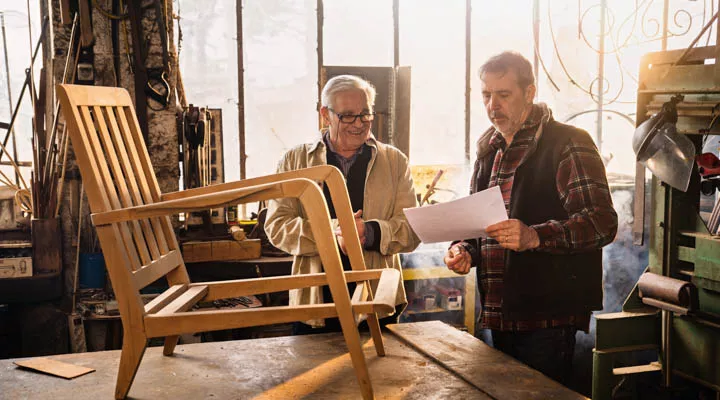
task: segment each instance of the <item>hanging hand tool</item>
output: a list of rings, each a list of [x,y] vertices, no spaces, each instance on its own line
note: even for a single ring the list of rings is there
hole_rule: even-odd
[[[135,94],[135,107],[137,111],[137,116],[141,131],[142,131],[146,145],[148,144],[147,101],[143,88],[147,85],[148,81],[147,70],[145,66],[145,61],[147,54],[144,41],[144,34],[142,26],[142,0],[128,0],[128,11],[132,34],[134,64],[135,70],[134,74]]]
[[[81,49],[77,67],[77,79],[76,83],[87,85],[94,85],[95,78],[94,71],[94,37],[92,29],[92,24],[89,0],[79,0],[78,5],[80,24],[80,37]]]
[[[167,30],[165,20],[165,12],[160,0],[154,0],[153,3],[155,10],[155,16],[158,27],[161,42],[162,52],[162,67],[147,68],[148,81],[145,87],[145,92],[147,96],[161,104],[162,108],[158,109],[152,108],[157,111],[166,109],[170,102],[171,94],[168,78],[170,67],[168,49]]]

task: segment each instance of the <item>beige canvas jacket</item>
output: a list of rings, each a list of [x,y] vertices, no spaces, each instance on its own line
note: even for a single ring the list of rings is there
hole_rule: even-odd
[[[363,219],[377,221],[381,231],[380,251],[363,251],[367,269],[393,268],[401,270],[398,253],[413,251],[421,241],[411,229],[402,209],[416,206],[416,199],[407,157],[396,148],[378,141],[372,136],[366,143],[372,149],[372,155],[368,165],[363,203]],[[310,227],[297,199],[280,199],[269,202],[265,229],[271,243],[277,247],[295,256],[292,268],[292,274],[321,273],[322,268],[320,259]],[[326,146],[321,138],[316,142],[297,146],[286,153],[278,164],[278,172],[282,172],[326,164]],[[314,287],[292,290],[289,294],[290,305],[318,304],[323,302],[321,288]],[[398,305],[407,303],[404,287],[401,282],[396,300]],[[323,326],[325,321],[306,321],[314,326]],[[333,226],[337,227],[336,219]]]

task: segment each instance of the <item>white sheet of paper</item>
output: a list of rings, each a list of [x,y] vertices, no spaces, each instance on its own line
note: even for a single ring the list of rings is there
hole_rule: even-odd
[[[448,202],[427,206],[403,209],[405,214],[411,226],[423,243],[431,243],[469,239],[487,236],[485,230],[488,226],[508,219],[500,189],[498,185],[466,197]]]

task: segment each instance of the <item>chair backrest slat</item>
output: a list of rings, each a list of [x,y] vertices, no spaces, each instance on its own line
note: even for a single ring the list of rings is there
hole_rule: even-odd
[[[108,159],[100,142],[96,122],[91,115],[88,106],[80,106],[80,112],[87,131],[87,139],[90,145],[95,163],[98,168],[96,170],[98,174],[99,186],[106,194],[112,209],[117,209],[122,208],[116,188],[108,164]],[[127,223],[119,223],[119,228],[122,239],[131,261],[131,269],[136,270],[142,265],[137,251],[134,247],[132,237]]]
[[[128,119],[128,109],[117,106],[116,111],[118,119],[120,131],[125,141],[130,163],[137,181],[139,190],[145,203],[151,203],[159,200],[159,186],[156,180],[153,172],[150,179],[149,180],[145,170],[145,165],[149,165],[149,159],[143,164],[143,152],[147,156],[142,135],[134,135],[131,127],[137,123],[134,114],[130,111],[131,115]],[[167,218],[152,218],[151,223],[153,227],[161,254],[166,254],[170,248],[168,244],[169,237],[174,239],[174,234]],[[177,249],[177,247],[172,247],[172,249]],[[139,138],[140,142],[136,142]]]
[[[58,91],[63,113],[69,126],[70,137],[90,202],[91,212],[97,213],[154,203],[160,200],[161,193],[129,95],[124,89],[86,86],[60,85]],[[105,258],[117,299],[141,314],[145,313],[138,290],[166,275],[170,285],[190,283],[169,216],[147,219],[113,224],[112,230],[102,226],[101,245],[113,257]]]
[[[105,119],[105,115],[99,106],[94,106],[92,109],[95,122],[103,150],[109,165],[113,180],[113,185],[117,190],[118,200],[122,208],[132,207],[140,204],[134,204],[130,197],[128,182],[130,177],[125,175],[128,165],[123,168],[120,164],[126,160],[121,160],[116,150],[114,141],[110,137]],[[138,221],[131,221],[127,224],[132,232],[132,238],[143,265],[147,265],[152,261],[148,247]],[[133,243],[127,243],[126,247],[132,246]],[[160,254],[155,254],[156,258]]]
[[[125,207],[140,205],[144,203],[136,181],[136,175],[129,160],[126,148],[126,144],[121,138],[121,132],[118,126],[114,110],[110,107],[95,107],[96,113],[102,113],[108,123],[108,126],[111,131],[108,139],[112,141],[112,146],[106,144],[107,147],[114,148],[122,170],[121,172],[125,179],[118,182],[121,186],[121,191],[126,194],[123,199],[123,203]],[[142,220],[139,222],[134,222],[136,242],[142,239],[153,259],[157,259],[161,255],[158,248],[154,233],[148,220]],[[141,243],[136,243],[141,251],[146,251],[141,248]],[[149,256],[147,260],[143,260],[144,264],[149,264]]]

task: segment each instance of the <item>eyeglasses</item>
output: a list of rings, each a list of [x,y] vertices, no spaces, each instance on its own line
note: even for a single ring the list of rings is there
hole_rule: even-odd
[[[375,113],[366,113],[354,115],[352,114],[341,114],[330,108],[327,109],[335,114],[342,123],[349,124],[353,124],[359,117],[361,122],[365,123],[373,121],[375,117]]]

